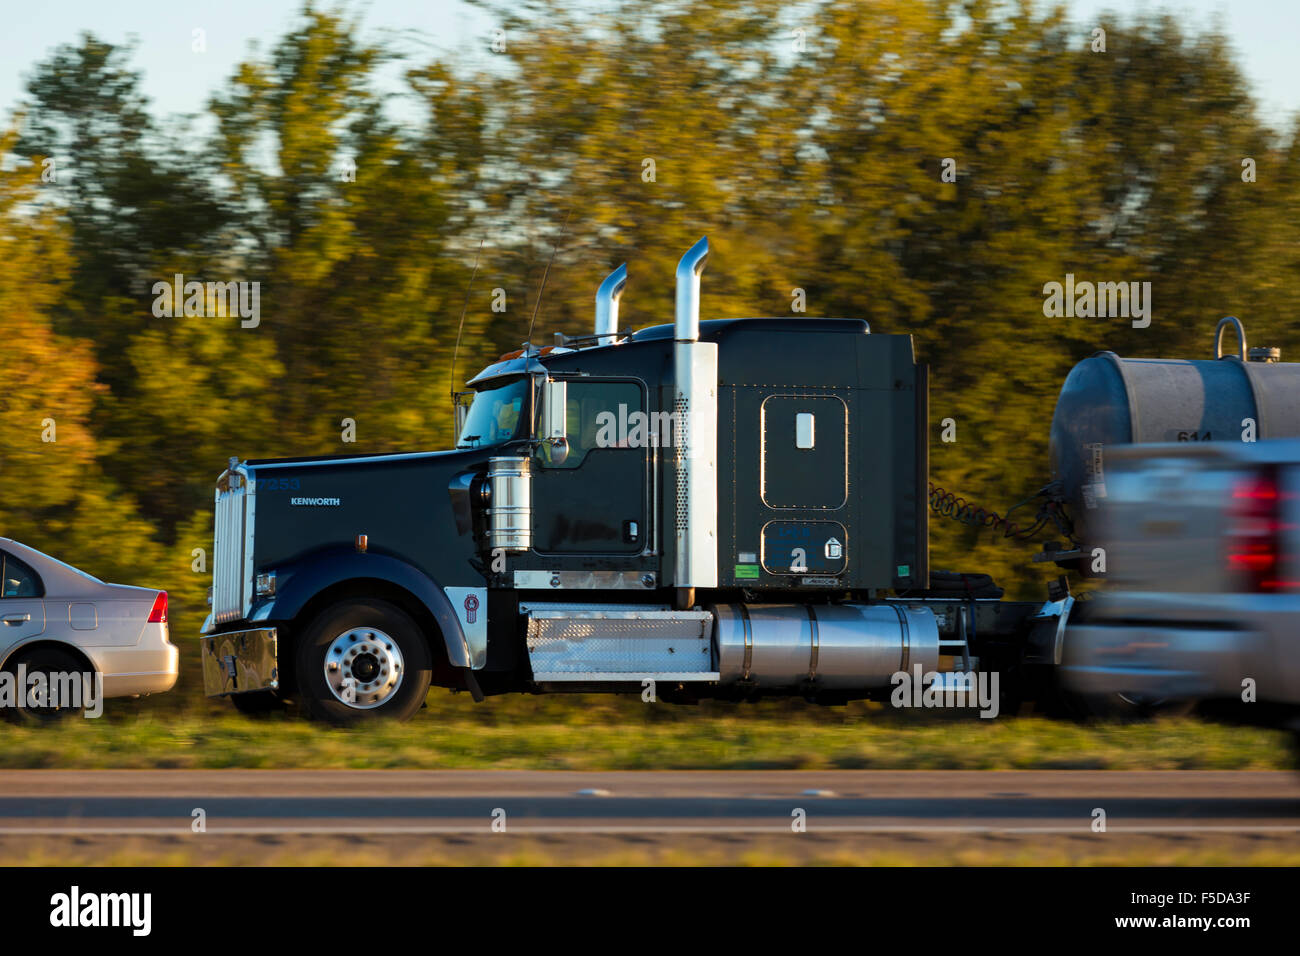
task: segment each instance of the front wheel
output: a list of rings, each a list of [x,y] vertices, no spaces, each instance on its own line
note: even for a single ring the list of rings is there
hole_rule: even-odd
[[[383,600],[360,599],[341,602],[322,612],[295,641],[295,659],[300,695],[310,716],[344,725],[381,717],[405,720],[415,715],[425,700],[432,679],[432,657],[426,638],[417,624],[403,610]]]

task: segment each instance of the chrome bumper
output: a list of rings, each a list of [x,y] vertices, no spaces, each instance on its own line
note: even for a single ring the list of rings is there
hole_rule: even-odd
[[[1126,694],[1178,699],[1240,696],[1246,677],[1262,684],[1272,671],[1265,643],[1260,635],[1242,630],[1162,626],[1083,624],[1069,626],[1065,635],[1061,677],[1068,688],[1079,693]]]
[[[216,696],[278,688],[280,683],[277,662],[277,630],[273,628],[261,628],[252,630],[224,633],[200,638],[205,695]]]

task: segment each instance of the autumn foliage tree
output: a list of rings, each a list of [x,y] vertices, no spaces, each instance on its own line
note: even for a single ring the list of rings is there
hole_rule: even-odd
[[[133,52],[84,35],[35,64],[23,109],[0,141],[0,334],[8,354],[0,369],[0,530],[104,575],[165,583],[183,598],[176,631],[195,633],[207,579],[194,550],[210,547],[212,481],[228,458],[437,447],[451,440],[449,390],[498,353],[531,338],[590,331],[594,289],[623,260],[632,275],[621,308],[625,327],[670,321],[675,260],[702,233],[714,245],[703,295],[705,316],[816,315],[866,317],[876,331],[913,333],[919,359],[932,365],[932,480],[999,510],[1047,482],[1047,433],[1055,394],[1072,364],[1103,347],[1128,355],[1204,357],[1219,316],[1241,314],[1253,334],[1295,356],[1300,336],[1291,294],[1300,275],[1300,142],[1262,122],[1225,38],[1156,14],[1079,24],[1063,8],[969,0],[778,3],[773,0],[622,0],[601,5],[541,0],[486,8],[502,30],[472,60],[405,56],[347,12],[307,6],[288,34],[247,57],[211,95],[205,125],[155,117],[141,93]],[[1034,545],[936,521],[932,540],[935,566],[991,570],[1024,595],[1040,595],[1045,571],[1028,563]],[[1152,324],[1142,330],[1121,319],[1058,319],[1043,314],[1043,285],[1065,277],[1152,282]],[[153,286],[175,276],[261,284],[261,320],[155,314]],[[466,300],[466,331],[455,377],[451,355]],[[954,421],[956,442],[939,440],[943,418]],[[57,442],[42,441],[44,420],[57,422]],[[554,255],[540,303],[540,274]]]

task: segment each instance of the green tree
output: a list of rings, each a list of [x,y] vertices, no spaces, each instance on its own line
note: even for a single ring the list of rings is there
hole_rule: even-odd
[[[0,164],[0,242],[6,267],[0,271],[0,342],[4,343],[6,360],[0,370],[0,532],[106,578],[146,580],[157,571],[160,550],[151,537],[151,527],[136,516],[130,502],[98,468],[96,438],[90,427],[96,368],[90,344],[54,332],[52,317],[64,300],[74,273],[69,227],[57,211],[39,202],[41,166],[23,162],[9,169]],[[0,155],[13,154],[18,132],[11,127],[0,134]]]

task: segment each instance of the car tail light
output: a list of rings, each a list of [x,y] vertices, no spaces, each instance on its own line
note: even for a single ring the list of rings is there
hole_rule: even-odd
[[[159,623],[166,624],[168,620],[168,596],[166,591],[159,591],[156,597],[150,612],[148,619],[148,623]]]
[[[1234,484],[1230,503],[1227,559],[1228,569],[1236,575],[1247,591],[1267,593],[1300,588],[1300,582],[1283,579],[1285,552],[1284,532],[1294,527],[1283,522],[1283,503],[1293,497],[1282,492],[1275,469],[1263,469],[1250,476],[1240,479]]]

